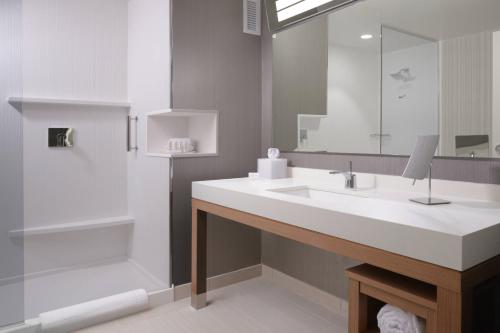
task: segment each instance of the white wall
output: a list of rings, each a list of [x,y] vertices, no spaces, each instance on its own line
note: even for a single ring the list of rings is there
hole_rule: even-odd
[[[25,227],[35,227],[93,219],[128,215],[127,200],[126,110],[64,106],[50,106],[30,105],[23,108],[24,126],[24,175]],[[127,29],[128,15],[127,0],[23,0],[23,49],[24,96],[31,97],[89,99],[96,100],[127,100]],[[105,235],[101,232],[91,235],[62,235],[58,238],[44,237],[26,238],[26,271],[31,272],[127,254],[128,239],[120,230],[115,236]],[[47,147],[47,127],[75,127],[75,144],[73,149],[55,149]]]
[[[327,103],[328,117],[326,121],[327,150],[331,152],[366,153],[378,154],[379,150],[379,143],[378,138],[369,135],[379,133],[379,101],[380,83],[379,79],[380,57],[377,51],[340,45],[335,42],[330,35],[328,58],[328,78]]]
[[[492,157],[500,158],[500,153],[495,150],[496,146],[500,145],[500,31],[498,31],[493,33],[493,100],[492,137]]]
[[[24,96],[56,96],[66,98],[116,100],[127,99],[127,0],[25,0],[23,4],[24,66]]]
[[[128,69],[129,97],[133,104],[131,113],[139,116],[139,131],[138,144],[140,149],[138,153],[129,155],[129,206],[132,214],[136,220],[130,252],[131,258],[162,281],[166,286],[170,286],[169,225],[169,160],[145,156],[146,150],[146,112],[170,107],[170,5],[169,0],[129,0],[129,46],[128,51],[129,65]]]
[[[404,48],[391,50],[383,53],[382,72],[382,133],[391,135],[382,139],[382,154],[409,155],[413,150],[418,135],[430,135],[439,133],[439,59],[438,44],[424,39],[389,29],[384,29],[384,45],[394,44],[389,39],[397,39],[400,44],[408,40]],[[409,68],[411,74],[416,79],[409,82],[397,81],[391,75],[405,68]],[[405,47],[412,44],[416,46]]]
[[[1,43],[0,52],[0,280],[10,277],[23,275],[23,247],[22,242],[13,243],[8,236],[8,230],[22,228],[23,222],[22,171],[22,114],[7,103],[6,99],[10,96],[22,95],[22,65],[20,60],[22,53],[21,36],[22,30],[22,2],[18,0],[0,0],[0,39]],[[0,288],[0,327],[11,323],[20,321],[24,319],[23,306],[23,286],[19,284],[10,288]]]

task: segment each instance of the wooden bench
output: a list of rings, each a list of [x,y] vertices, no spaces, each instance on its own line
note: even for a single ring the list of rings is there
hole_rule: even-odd
[[[346,273],[349,279],[349,333],[358,333],[379,332],[376,316],[381,307],[387,304],[395,306],[412,313],[426,320],[426,333],[437,333],[437,289],[435,286],[366,264],[364,264],[347,270]]]

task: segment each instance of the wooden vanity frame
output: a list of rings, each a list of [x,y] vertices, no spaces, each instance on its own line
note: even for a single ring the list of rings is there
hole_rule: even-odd
[[[466,271],[462,272],[375,248],[306,229],[204,201],[192,198],[192,269],[191,304],[196,310],[206,306],[207,279],[207,214],[212,214],[261,230],[328,251],[430,284],[436,286],[437,292],[437,332],[442,333],[471,333],[472,300],[474,287],[500,274],[500,255]],[[349,333],[357,333],[353,329],[349,327]]]

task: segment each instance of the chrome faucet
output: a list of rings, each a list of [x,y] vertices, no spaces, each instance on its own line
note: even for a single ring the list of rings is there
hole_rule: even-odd
[[[357,184],[356,183],[356,174],[353,173],[352,165],[352,161],[349,161],[349,171],[345,172],[341,171],[332,171],[329,173],[333,175],[340,174],[344,175],[346,179],[345,184],[345,188],[348,189],[355,189]]]

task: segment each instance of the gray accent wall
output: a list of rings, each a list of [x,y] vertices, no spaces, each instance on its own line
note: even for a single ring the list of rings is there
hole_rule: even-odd
[[[357,263],[352,260],[283,238],[263,232],[262,237],[262,263],[325,291],[342,298],[347,299],[347,281],[343,270]],[[283,157],[289,159],[290,166],[324,169],[346,169],[349,161],[353,161],[354,171],[361,172],[394,175],[401,175],[407,161],[407,157],[339,154],[289,153],[284,153]],[[467,160],[448,158],[442,158],[435,161],[433,169],[434,176],[439,179],[483,183],[500,184],[500,160]],[[271,87],[273,79],[272,68],[272,39],[265,23],[263,27],[262,50],[262,62],[263,66],[262,79],[263,92],[262,97],[262,150],[263,154],[272,144],[272,116],[273,104]]]
[[[172,93],[174,107],[186,108],[214,109],[220,111],[219,130],[219,157],[173,159],[173,173],[172,264],[173,282],[177,285],[190,281],[191,195],[191,181],[247,176],[248,172],[256,170],[256,163],[261,151],[261,41],[259,36],[243,34],[243,2],[232,0],[172,0],[173,48],[173,72]],[[217,218],[209,217],[208,242],[208,272],[211,276],[261,263],[260,232],[246,227]]]
[[[285,150],[293,150],[297,145],[298,114],[304,114],[325,115],[327,111],[327,92],[328,56],[328,16],[321,16],[310,21],[279,33],[272,40],[272,71],[273,75],[272,86],[272,114],[273,122],[281,124],[278,130],[273,131],[273,141],[275,146]]]

